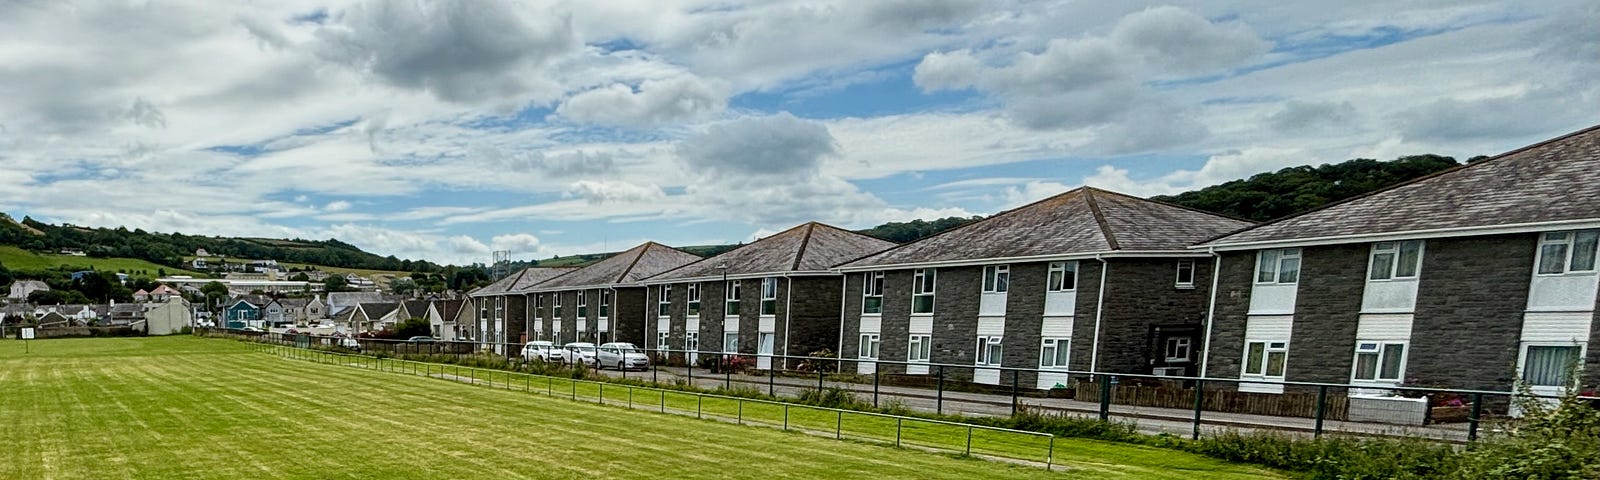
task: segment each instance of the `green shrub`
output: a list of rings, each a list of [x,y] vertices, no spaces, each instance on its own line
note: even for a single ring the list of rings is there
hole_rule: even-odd
[[[797,403],[828,408],[833,408],[853,410],[868,410],[872,408],[871,404],[858,399],[853,391],[838,387],[827,387],[822,389],[803,389],[796,399]]]
[[[1525,385],[1518,389],[1524,395],[1514,401],[1524,417],[1509,424],[1499,433],[1491,432],[1485,440],[1465,454],[1457,475],[1461,478],[1592,479],[1600,478],[1600,409],[1579,397],[1576,389],[1569,389],[1553,406],[1532,396]]]
[[[1273,432],[1242,433],[1230,431],[1192,441],[1171,439],[1168,443],[1181,449],[1229,461],[1248,463],[1307,473],[1310,478],[1327,479],[1409,479],[1440,478],[1455,470],[1459,457],[1454,446],[1420,439],[1394,438],[1361,438],[1334,436],[1314,439]]]

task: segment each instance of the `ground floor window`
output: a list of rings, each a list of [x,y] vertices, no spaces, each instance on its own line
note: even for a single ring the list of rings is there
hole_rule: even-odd
[[[1044,338],[1042,344],[1040,358],[1040,366],[1043,368],[1058,368],[1063,369],[1068,368],[1069,349],[1070,345],[1070,339],[1064,338]]]
[[[1284,378],[1287,354],[1287,342],[1258,342],[1248,342],[1246,348],[1246,359],[1244,373],[1246,375],[1276,378]]]
[[[689,332],[685,334],[685,340],[684,349],[689,352],[698,352],[699,348],[698,339],[698,332]]]
[[[1002,336],[978,336],[976,346],[977,358],[975,364],[980,365],[1000,365],[1002,360]]]
[[[931,335],[921,334],[914,334],[909,336],[908,361],[917,362],[926,362],[930,360],[931,346]]]
[[[654,346],[658,349],[665,349],[670,348],[670,332],[657,332],[657,340]]]
[[[723,353],[738,353],[738,332],[725,332],[723,343]]]
[[[1578,362],[1580,348],[1574,345],[1562,346],[1544,346],[1530,345],[1525,348],[1521,378],[1531,386],[1566,386]]]
[[[759,332],[758,352],[757,353],[761,355],[771,355],[774,353],[775,341],[775,332]]]
[[[858,357],[864,359],[870,359],[875,360],[879,357],[880,349],[880,334],[860,334]]]
[[[1168,363],[1176,363],[1189,362],[1191,359],[1192,339],[1185,336],[1183,337],[1169,337],[1165,344],[1165,361]]]
[[[1401,381],[1403,369],[1403,363],[1406,345],[1400,342],[1358,342],[1355,356],[1353,381],[1390,381],[1397,382]]]

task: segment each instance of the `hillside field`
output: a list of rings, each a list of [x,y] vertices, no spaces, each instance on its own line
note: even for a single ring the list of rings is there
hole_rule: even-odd
[[[147,272],[147,276],[155,278],[160,270],[164,269],[168,275],[189,275],[203,278],[205,275],[193,271],[160,265],[145,260],[126,258],[102,258],[47,254],[38,254],[16,246],[0,245],[0,264],[11,270],[36,270],[51,269],[61,266],[70,266],[76,269],[94,269],[104,271]]]
[[[27,354],[20,340],[0,340],[0,428],[8,445],[0,460],[0,478],[68,479],[85,478],[375,478],[762,478],[1274,478],[1276,473],[1173,451],[1076,439],[1057,439],[1057,459],[1066,469],[1057,471],[797,433],[596,404],[425,377],[285,358],[255,351],[247,343],[190,337],[33,340]]]

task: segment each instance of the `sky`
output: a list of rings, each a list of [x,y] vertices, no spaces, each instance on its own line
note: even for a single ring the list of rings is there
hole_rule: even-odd
[[[837,1],[267,1],[263,2],[0,0],[0,211],[54,223],[211,235],[342,240],[378,254],[456,264],[487,262],[498,249],[518,259],[619,250],[650,240],[678,246],[749,241],[811,220],[857,229],[892,221],[989,214],[1085,185],[1143,196],[1177,193],[1289,166],[1429,153],[1466,157],[1503,152],[1600,122],[1600,4],[1590,1],[1158,2],[911,0]]]

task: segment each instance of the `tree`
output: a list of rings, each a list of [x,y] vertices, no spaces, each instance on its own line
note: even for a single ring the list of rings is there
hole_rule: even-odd
[[[431,336],[431,326],[428,320],[422,317],[416,317],[401,322],[395,326],[390,338],[407,339],[416,336]]]
[[[28,302],[38,305],[48,305],[81,304],[92,302],[80,292],[69,290],[49,290],[47,291],[37,291],[33,292],[28,295]]]
[[[390,287],[393,293],[399,295],[404,295],[408,296],[417,291],[418,285],[410,278],[396,278],[390,282]]]
[[[340,275],[329,275],[324,281],[325,291],[330,293],[337,292],[344,292],[353,290],[348,285],[348,283],[344,277]]]
[[[1325,205],[1457,166],[1458,162],[1453,158],[1434,155],[1416,155],[1385,162],[1369,159],[1355,159],[1336,164],[1291,167],[1172,196],[1158,196],[1153,199],[1211,212],[1257,221],[1265,221],[1305,212]]]
[[[301,272],[289,277],[289,280],[293,281],[297,281],[308,282],[310,281],[308,274]]]

